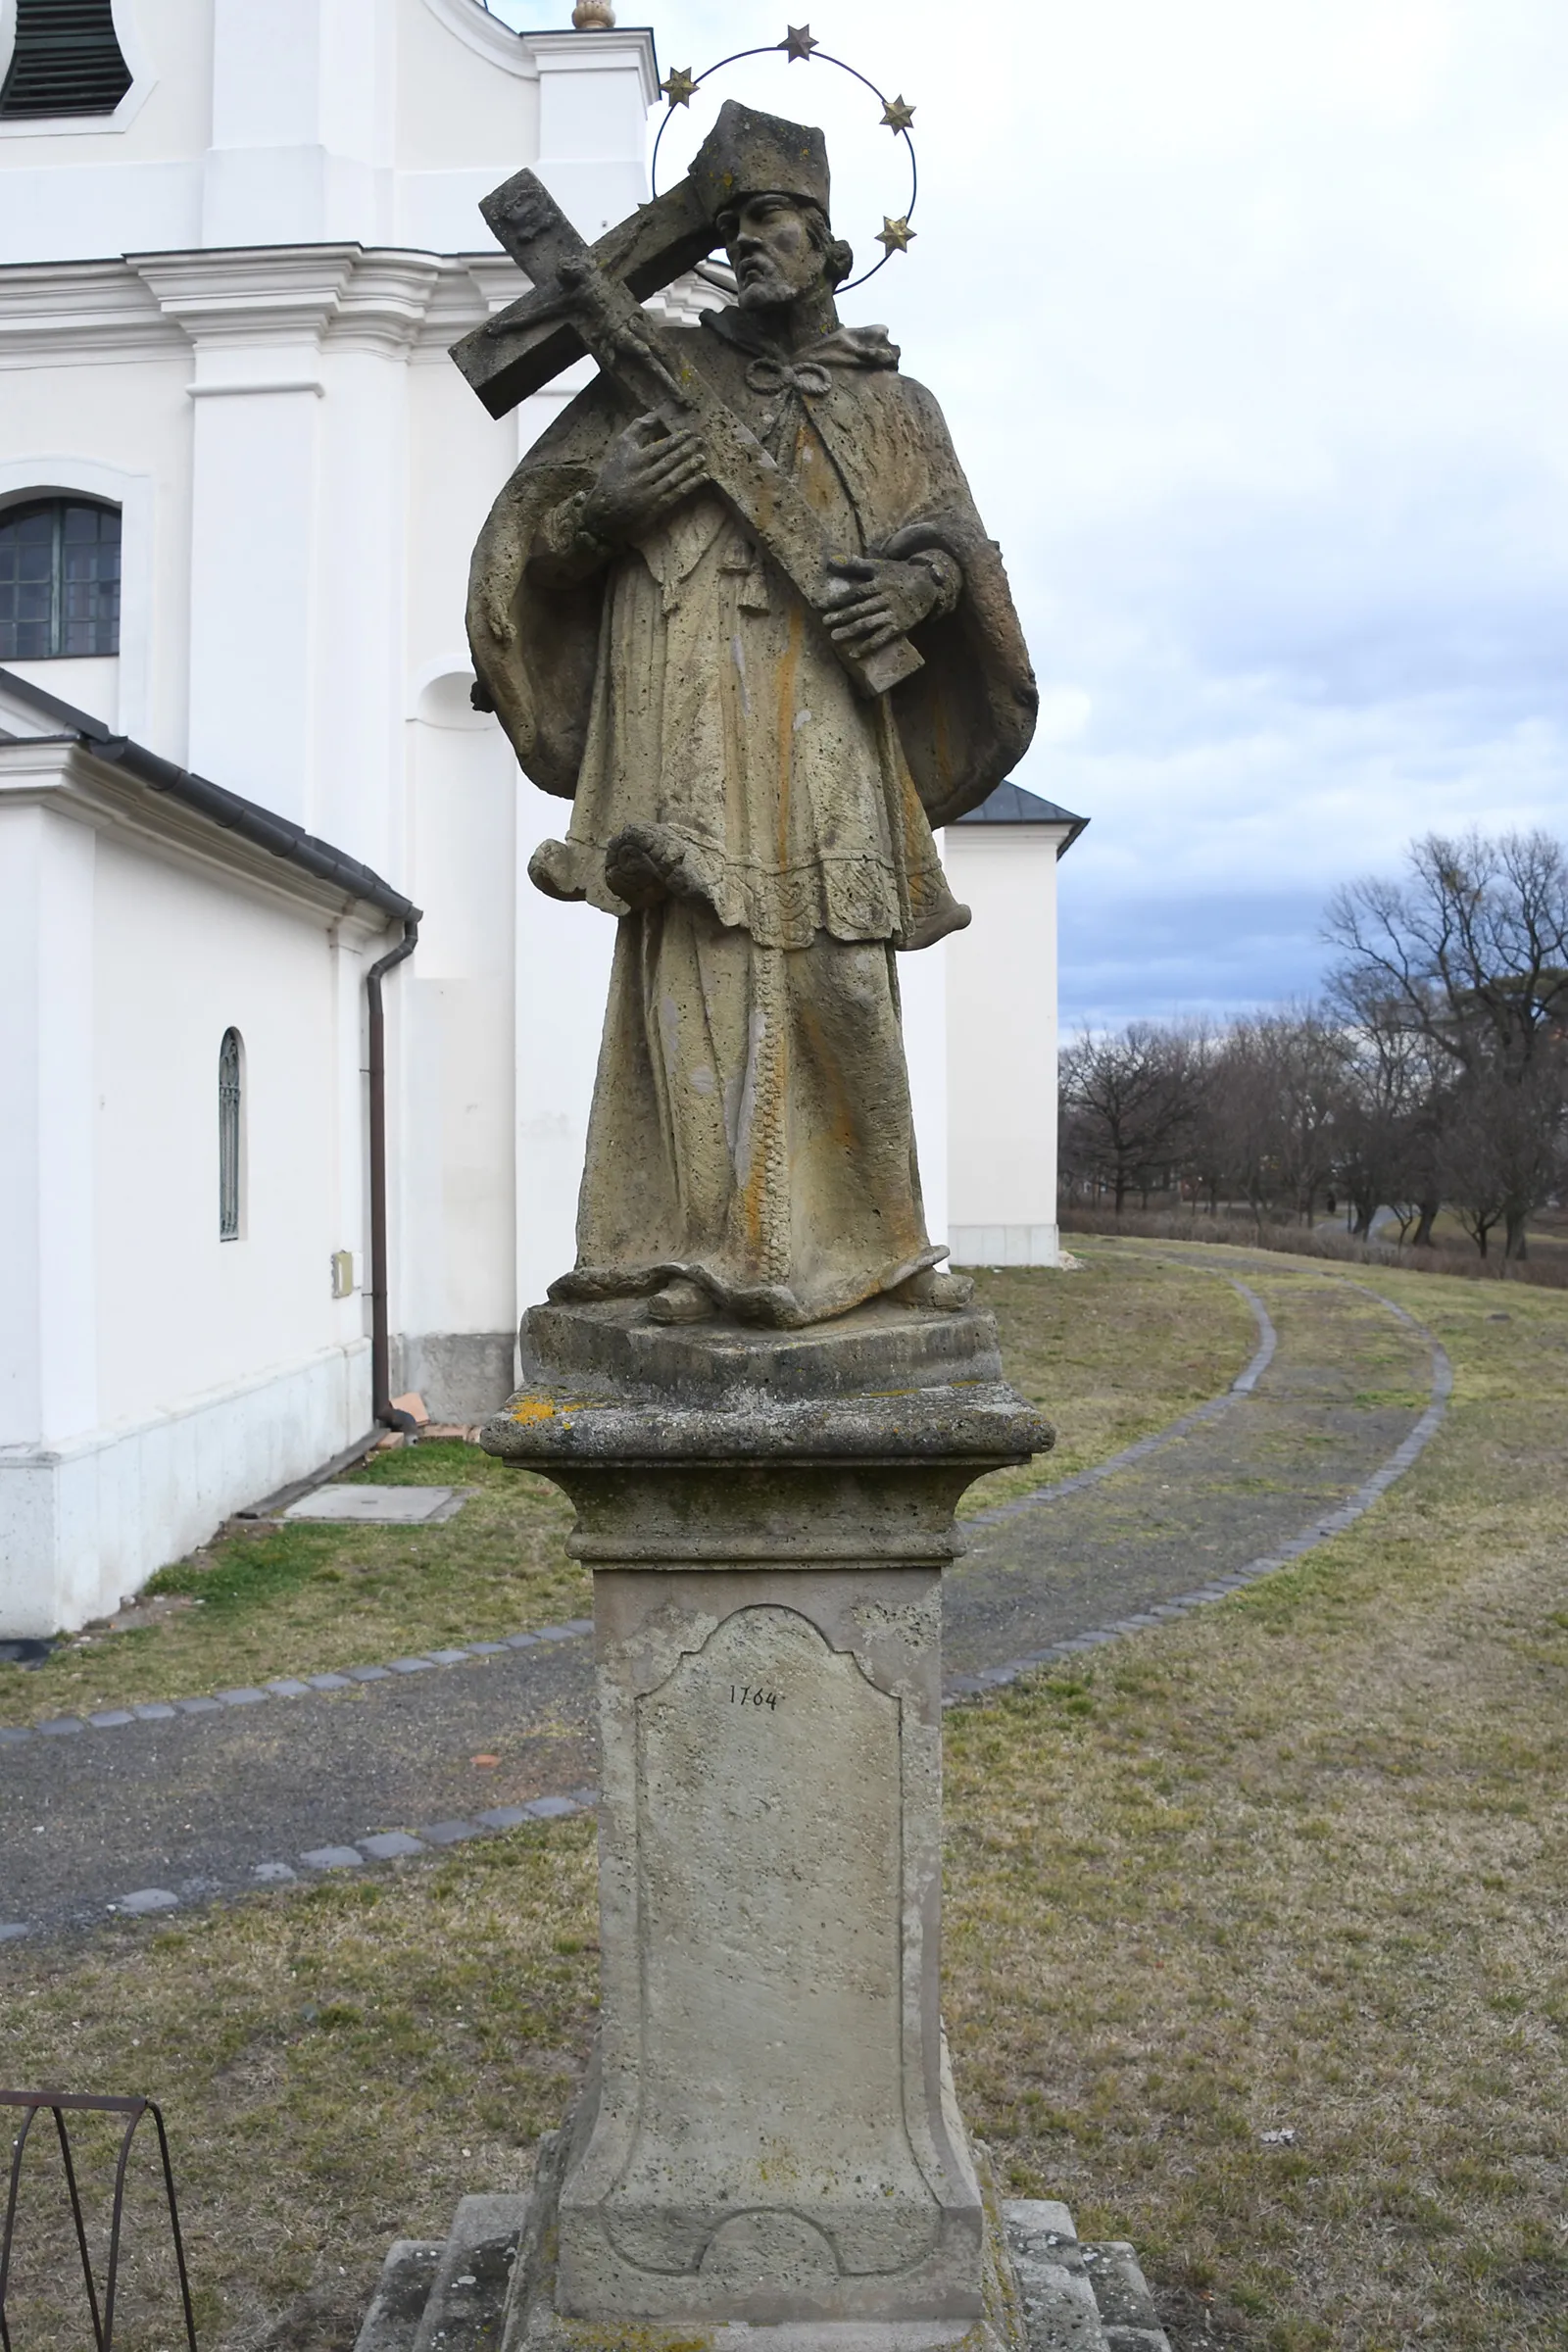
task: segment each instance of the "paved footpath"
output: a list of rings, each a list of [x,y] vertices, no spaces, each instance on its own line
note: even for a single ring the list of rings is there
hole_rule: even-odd
[[[121,1909],[158,1911],[328,1869],[359,1869],[535,1818],[563,1817],[592,1803],[595,1773],[588,1629],[570,1626],[520,1647],[490,1644],[324,1690],[292,1682],[277,1695],[0,1742],[0,1934],[73,1932]],[[1258,1348],[1230,1391],[1103,1465],[966,1522],[970,1550],[946,1583],[946,1639],[949,1695],[958,1698],[1216,1598],[1349,1524],[1415,1457],[1440,1422],[1449,1378],[1441,1348],[1369,1286],[1284,1270],[1262,1256],[1241,1265],[1241,1287],[1258,1322]],[[1235,1279],[1201,1251],[1169,1248],[1215,1279]],[[1424,1409],[1389,1399],[1413,1393],[1429,1399]]]

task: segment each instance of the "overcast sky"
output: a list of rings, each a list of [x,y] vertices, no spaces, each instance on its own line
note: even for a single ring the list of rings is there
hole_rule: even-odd
[[[1413,833],[1568,821],[1568,8],[1559,0],[813,0],[808,21],[822,45],[917,106],[918,241],[843,306],[850,320],[883,320],[943,405],[990,529],[1003,543],[1043,691],[1042,727],[1017,780],[1093,820],[1061,868],[1063,1023],[1236,1008],[1311,992],[1322,968],[1320,909],[1336,881],[1396,866]],[[761,59],[719,75],[665,141],[677,172],[726,95],[824,124],[831,140],[835,224],[871,261],[881,217],[907,204],[907,164],[866,93],[827,66]],[[768,0],[622,0],[621,22],[653,21],[662,73],[783,36],[785,11]],[[514,23],[560,23],[564,6],[511,0]]]

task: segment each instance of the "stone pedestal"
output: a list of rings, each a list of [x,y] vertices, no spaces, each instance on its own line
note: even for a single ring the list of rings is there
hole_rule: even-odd
[[[775,1335],[712,1323],[665,1333],[620,1306],[534,1310],[524,1331],[532,1381],[485,1430],[486,1448],[554,1479],[578,1508],[569,1547],[594,1568],[603,1796],[600,1837],[602,2021],[595,2072],[558,2155],[553,2214],[519,2272],[508,2343],[563,2330],[575,2343],[625,2341],[624,2330],[766,2326],[914,2347],[998,2331],[998,2248],[945,2062],[939,2005],[941,1891],[940,1572],[960,1547],[953,1507],[974,1478],[1051,1445],[1051,1429],[1002,1383],[990,1317],[874,1308],[802,1334]]]

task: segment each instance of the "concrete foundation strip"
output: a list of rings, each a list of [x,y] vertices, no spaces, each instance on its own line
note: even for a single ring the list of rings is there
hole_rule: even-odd
[[[1210,1582],[1136,1615],[1077,1635],[1039,1651],[970,1675],[953,1677],[944,1693],[944,1708],[1010,1684],[1025,1675],[1110,1642],[1122,1636],[1179,1618],[1194,1608],[1218,1599],[1286,1565],[1355,1523],[1420,1456],[1444,1419],[1454,1382],[1450,1360],[1437,1337],[1404,1308],[1364,1283],[1349,1281],[1347,1286],[1361,1292],[1421,1337],[1431,1350],[1432,1371],[1428,1405],[1400,1444],[1346,1500],[1274,1549]],[[1226,1274],[1268,1327],[1266,1344],[1232,1392],[1097,1469],[963,1523],[966,1528],[1004,1519],[1155,1449],[1169,1438],[1223,1408],[1273,1352],[1274,1332],[1260,1301],[1234,1277]]]

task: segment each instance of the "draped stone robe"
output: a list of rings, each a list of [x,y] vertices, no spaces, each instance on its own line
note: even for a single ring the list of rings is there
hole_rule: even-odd
[[[469,625],[478,668],[529,772],[556,790],[569,761],[574,808],[565,841],[542,844],[529,872],[551,896],[585,900],[620,918],[579,1204],[577,1267],[551,1294],[577,1298],[642,1294],[685,1274],[732,1313],[786,1326],[821,1321],[890,1289],[944,1256],[924,1228],[893,953],[931,944],[969,919],[946,887],[926,806],[941,818],[984,797],[1033,714],[1032,684],[996,551],[985,538],[933,401],[903,376],[882,329],[841,330],[787,357],[759,342],[743,313],[712,314],[698,359],[823,517],[827,539],[846,554],[941,551],[960,588],[914,637],[929,661],[904,697],[858,698],[816,617],[712,493],[700,493],[609,561],[581,531],[581,505],[608,441],[629,418],[608,384],[596,383],[521,464],[477,549]],[[606,880],[607,852],[630,838],[665,882],[659,904],[631,910]],[[925,773],[918,781],[907,750],[912,721]]]

